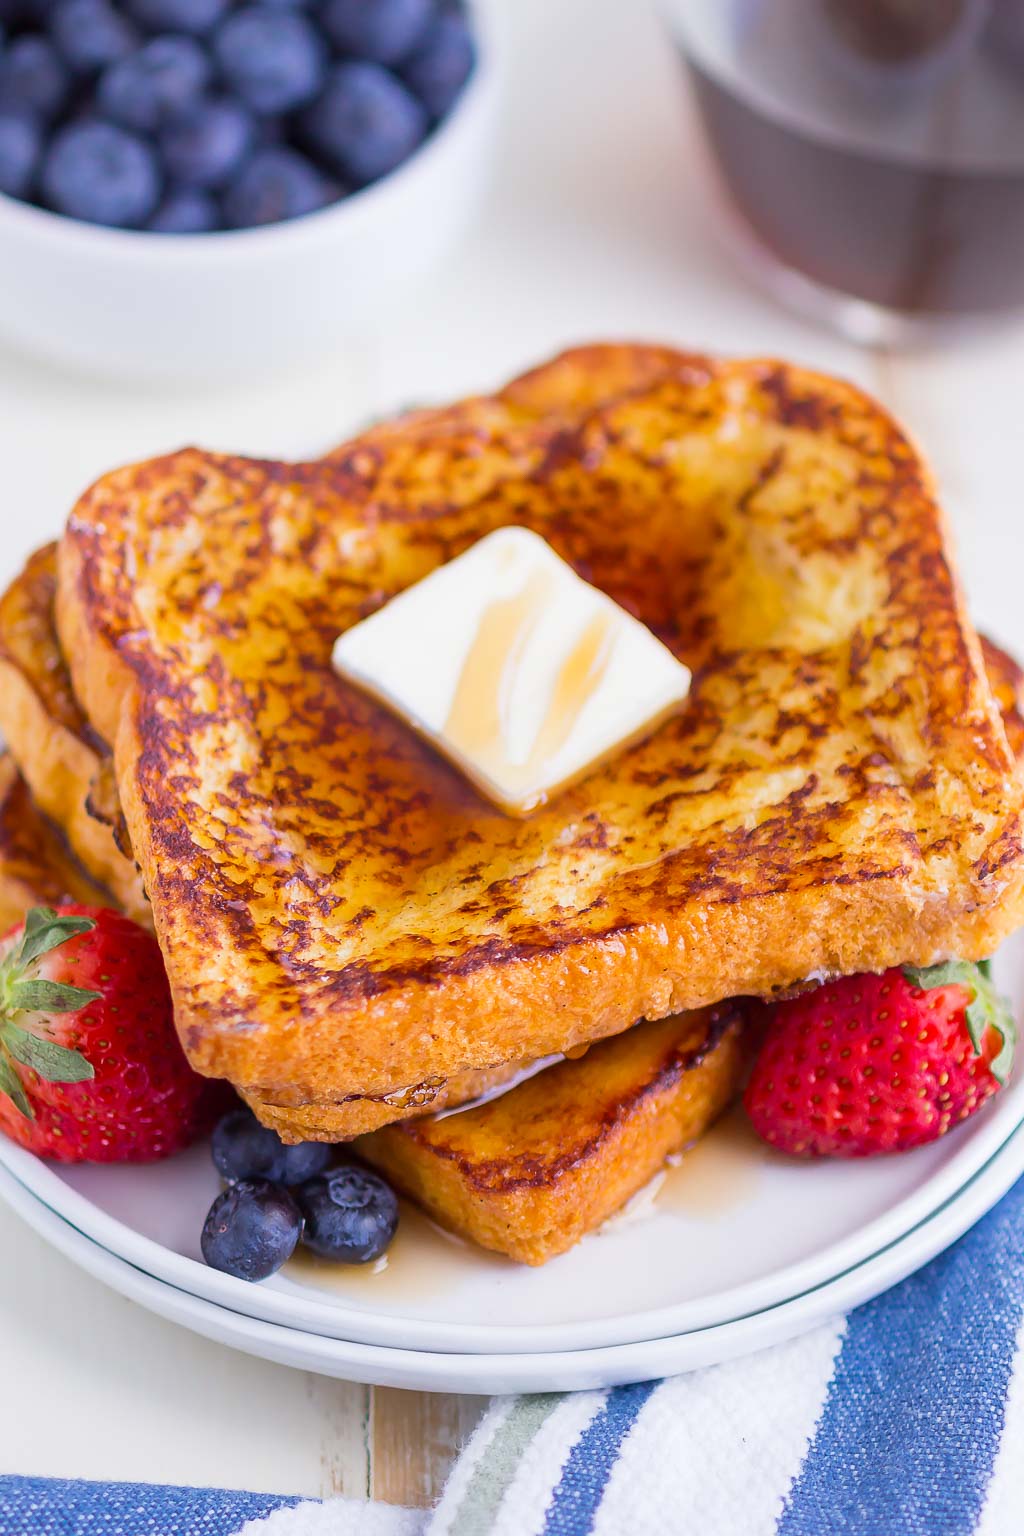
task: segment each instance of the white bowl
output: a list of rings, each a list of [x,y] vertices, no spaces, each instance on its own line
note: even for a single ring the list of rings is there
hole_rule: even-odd
[[[482,4],[473,7],[479,57],[475,70],[453,111],[408,162],[383,180],[322,211],[297,220],[251,230],[187,236],[118,231],[74,221],[0,195],[0,338],[27,352],[90,374],[159,382],[202,380],[284,367],[358,338],[393,303],[397,292],[439,267],[469,222],[490,161],[497,89],[491,39]]]

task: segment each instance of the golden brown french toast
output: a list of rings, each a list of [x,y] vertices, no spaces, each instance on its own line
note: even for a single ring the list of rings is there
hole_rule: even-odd
[[[559,1051],[734,994],[769,994],[810,976],[990,954],[1024,916],[1021,786],[955,576],[943,518],[920,456],[880,407],[851,386],[773,361],[720,362],[648,348],[594,347],[569,354],[500,393],[380,426],[315,464],[281,465],[187,451],[107,475],[77,505],[60,548],[59,624],[76,691],[95,730],[114,743],[119,790],[169,969],[183,1043],[195,1066],[270,1101],[336,1107],[333,1136],[351,1135],[350,1104],[408,1092],[465,1072]],[[578,571],[642,619],[695,671],[692,699],[682,715],[521,822],[494,811],[402,723],[339,680],[329,659],[337,633],[495,527],[516,522],[540,532]]]
[[[52,588],[49,581],[31,580],[31,574],[52,567],[52,547],[30,560],[26,573],[14,584],[22,593],[22,601],[13,605],[9,597],[0,600],[0,650],[13,639],[3,633],[3,617],[13,612],[24,615],[19,660],[24,674],[36,680],[34,692],[54,714],[54,730],[62,718],[82,739],[89,735],[70,690],[70,680],[62,666],[53,620]],[[344,1110],[349,1135],[386,1123],[397,1109],[410,1118],[462,1103],[494,1090],[522,1069],[518,1063],[488,1071],[470,1072],[409,1094],[401,1102],[351,1101]],[[1003,716],[1010,746],[1018,758],[1024,751],[1024,720],[1019,709],[1024,692],[1024,673],[1014,660],[982,636],[985,670]],[[277,1103],[262,1095],[250,1094],[250,1103],[264,1121],[291,1139],[334,1139],[338,1132],[336,1105]],[[53,760],[41,750],[50,739],[48,731],[37,731],[25,738],[28,769],[35,782],[46,784]],[[99,780],[84,781],[68,803],[94,802],[98,783],[105,778],[110,759],[105,750],[100,755]],[[103,814],[113,827],[123,822],[114,785],[106,786],[109,799]],[[56,899],[51,895],[34,895],[30,886],[15,882],[12,886],[11,911],[26,892],[22,906],[31,899]],[[7,803],[22,810],[26,796],[24,786],[14,789]],[[51,675],[61,684],[53,705],[44,683]],[[94,771],[94,759],[85,755],[74,757],[72,764],[84,763],[90,774]],[[29,807],[26,826],[37,829],[40,818]],[[11,866],[0,861],[0,877],[5,868],[10,879]],[[0,721],[2,725],[4,696],[0,691]],[[51,877],[45,888],[52,893],[56,886]],[[43,832],[35,830],[36,852]],[[57,758],[59,772],[66,772],[62,759]]]
[[[613,1214],[656,1174],[668,1157],[698,1139],[737,1094],[747,1057],[741,1009],[732,1004],[640,1025],[593,1046],[582,1059],[554,1065],[491,1101],[450,1114],[391,1125],[357,1142],[356,1149],[444,1226],[523,1263],[538,1265],[565,1251]]]
[[[80,863],[117,898],[118,905],[137,921],[150,922],[149,908],[134,860],[118,845],[118,829],[122,821],[109,751],[89,726],[75,698],[55,629],[56,547],[52,544],[36,552],[0,599],[0,730],[40,809],[60,827]]]
[[[89,878],[70,854],[59,833],[40,813],[32,801],[27,787],[9,754],[0,755],[0,933],[24,919],[27,910],[37,904],[55,905],[66,900],[101,906],[115,905],[110,895]]]

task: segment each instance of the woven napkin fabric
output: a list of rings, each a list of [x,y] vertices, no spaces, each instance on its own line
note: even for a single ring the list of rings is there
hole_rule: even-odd
[[[344,1500],[314,1503],[245,1494],[0,1478],[0,1536],[349,1536],[681,1536],[1015,1536],[1024,1530],[1024,1180],[975,1229],[924,1269],[873,1302],[790,1343],[683,1377],[603,1392],[540,1395],[496,1400],[457,1463],[437,1510],[405,1511]]]
[[[492,1407],[452,1474],[441,1505],[424,1527],[429,1536],[774,1536],[1022,1536],[1024,1518],[1024,1180],[976,1228],[923,1270],[873,1302],[788,1344],[673,1380],[597,1393],[502,1400]]]

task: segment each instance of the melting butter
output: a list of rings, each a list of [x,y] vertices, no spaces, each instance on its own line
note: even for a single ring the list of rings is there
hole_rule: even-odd
[[[583,581],[538,535],[520,527],[495,531],[342,635],[335,646],[334,663],[341,675],[381,700],[455,763],[480,790],[504,810],[521,815],[660,724],[687,696],[691,674],[654,635],[603,593]]]

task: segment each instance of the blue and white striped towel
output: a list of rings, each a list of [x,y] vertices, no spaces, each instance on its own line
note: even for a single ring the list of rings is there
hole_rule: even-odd
[[[435,1512],[403,1511],[344,1500],[319,1504],[225,1492],[0,1478],[0,1536],[299,1536],[680,1536],[1011,1536],[1024,1534],[1024,1180],[980,1225],[929,1266],[876,1301],[791,1343],[681,1378],[609,1391],[496,1400],[461,1457]]]

